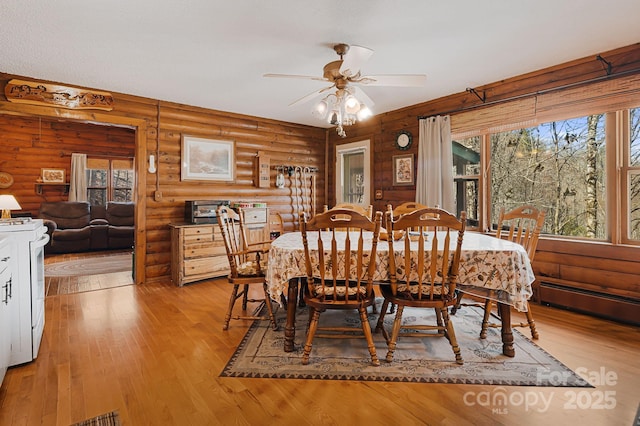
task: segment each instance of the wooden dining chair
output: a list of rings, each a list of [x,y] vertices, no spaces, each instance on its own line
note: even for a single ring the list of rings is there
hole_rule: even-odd
[[[391,217],[395,220],[404,214],[410,213],[416,210],[427,208],[428,206],[415,202],[405,202],[395,207],[390,204],[387,205],[387,211],[392,211]],[[385,219],[389,216],[385,214],[385,216],[383,219],[385,229],[388,227]]]
[[[389,285],[380,285],[384,301],[375,331],[381,330],[388,346],[386,361],[391,362],[396,349],[399,336],[408,337],[435,337],[444,336],[450,341],[457,364],[463,364],[461,352],[457,342],[453,325],[449,318],[448,307],[456,303],[455,291],[461,251],[466,221],[466,212],[461,212],[460,219],[444,210],[436,208],[424,208],[402,215],[395,222],[391,216],[386,219],[392,231],[402,231],[401,250],[397,253],[397,244],[389,238]],[[436,324],[403,324],[402,320],[405,307],[434,309],[436,314]],[[397,309],[390,336],[384,326],[387,306],[391,303],[396,304]],[[408,232],[412,230],[417,230],[414,239]]]
[[[356,211],[364,215],[371,220],[373,219],[373,207],[371,204],[367,206],[360,205],[348,203],[338,203],[331,209],[347,209]],[[328,206],[324,205],[323,211],[325,212],[329,210]]]
[[[273,240],[285,233],[284,226],[284,222],[282,217],[279,212],[269,213],[269,220],[268,224],[269,236],[271,240]]]
[[[266,266],[268,247],[264,247],[265,243],[261,242],[254,244],[247,243],[242,216],[242,212],[237,213],[228,206],[223,205],[218,208],[217,214],[219,225],[226,249],[230,270],[228,281],[233,287],[223,325],[223,330],[227,330],[231,319],[269,320],[274,330],[278,328],[273,312],[271,300],[267,291],[267,285],[265,279]],[[249,298],[249,291],[250,285],[262,285],[264,297],[260,298]],[[242,314],[233,314],[235,302],[242,298]],[[251,313],[247,313],[248,302],[259,303]],[[265,306],[268,315],[259,315]]]
[[[538,239],[544,223],[545,215],[544,211],[529,205],[525,205],[506,212],[502,207],[499,217],[496,233],[496,237],[508,240],[522,245],[525,249],[531,263],[533,262],[537,247]],[[486,338],[488,327],[501,327],[501,324],[493,323],[489,322],[494,302],[487,298],[484,302],[484,314],[480,336],[482,339]],[[529,327],[533,339],[538,339],[539,335],[528,302],[527,307],[526,316],[527,322],[516,323],[512,323],[512,327]]]
[[[375,304],[375,295],[373,284],[377,247],[382,218],[382,212],[377,212],[373,221],[362,214],[350,209],[333,209],[317,215],[309,220],[301,214],[300,220],[305,256],[307,285],[303,299],[309,308],[309,323],[302,361],[303,364],[308,364],[314,337],[328,337],[345,338],[362,337],[358,335],[353,335],[354,327],[323,327],[318,324],[322,313],[328,310],[358,310],[360,317],[360,329],[367,342],[372,364],[379,365],[366,308]],[[370,251],[364,249],[364,238],[372,238]],[[313,254],[309,248],[309,240],[317,242],[317,250]],[[337,235],[339,228],[348,230]],[[344,237],[344,242],[337,241]],[[343,244],[344,250],[338,249]]]

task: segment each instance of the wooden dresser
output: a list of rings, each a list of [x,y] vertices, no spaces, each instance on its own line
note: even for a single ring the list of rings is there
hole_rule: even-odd
[[[196,224],[174,223],[169,225],[171,229],[172,254],[171,261],[171,275],[173,283],[178,286],[182,286],[187,283],[203,280],[215,277],[226,276],[229,272],[229,266],[224,243],[218,224]]]

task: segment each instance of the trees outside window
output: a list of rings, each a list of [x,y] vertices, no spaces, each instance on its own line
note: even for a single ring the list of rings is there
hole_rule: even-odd
[[[125,159],[100,159],[92,158],[87,160],[87,197],[89,202],[93,205],[105,205],[109,201],[132,202],[133,198],[134,178],[133,161]]]
[[[627,171],[628,200],[627,198],[628,208],[627,214],[629,219],[627,237],[631,240],[636,241],[640,241],[640,107],[631,109],[628,113],[628,127],[629,131],[627,156],[628,160],[624,164],[623,171]]]
[[[457,213],[465,209],[470,218],[469,226],[479,225],[485,229],[495,228],[501,208],[509,210],[527,203],[547,211],[542,233],[551,235],[627,244],[640,244],[640,107],[630,109],[553,121],[529,127],[457,139],[453,141],[453,168]]]
[[[509,210],[524,204],[532,204],[547,211],[544,232],[556,235],[581,237],[595,239],[606,239],[606,204],[604,115],[591,115],[572,119],[545,123],[534,127],[493,134],[490,139],[491,153],[491,221],[496,224],[501,207]]]

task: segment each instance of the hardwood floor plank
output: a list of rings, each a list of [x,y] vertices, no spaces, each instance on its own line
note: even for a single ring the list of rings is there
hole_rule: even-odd
[[[238,378],[224,378],[219,375],[247,331],[250,321],[234,321],[225,333],[221,327],[230,289],[224,279],[207,281],[178,288],[168,282],[113,288],[81,293],[56,295],[45,299],[46,321],[43,342],[36,362],[10,368],[0,390],[0,425],[66,425],[117,409],[124,425],[154,424],[163,425],[259,424],[267,422],[282,424],[481,424],[501,425],[578,424],[582,426],[631,423],[638,407],[637,384],[640,379],[640,335],[638,328],[544,306],[532,306],[541,337],[536,343],[574,370],[614,372],[617,376],[615,385],[598,385],[594,389],[574,388],[508,387],[469,385]],[[479,403],[480,393],[490,396],[501,390],[518,402],[517,397],[539,398],[537,404],[509,403],[504,413]],[[571,408],[578,395],[585,400],[606,391],[613,392],[616,406],[612,409]],[[329,409],[326,401],[337,396],[343,399],[345,407],[364,407],[363,411],[353,415],[348,409]],[[405,401],[417,404],[411,409],[404,411]],[[542,405],[540,397],[551,401],[548,407]]]

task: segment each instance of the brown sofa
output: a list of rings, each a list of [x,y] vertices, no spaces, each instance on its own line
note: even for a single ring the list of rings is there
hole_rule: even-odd
[[[79,252],[93,250],[105,250],[131,248],[134,243],[134,203],[108,202],[106,206],[92,206],[87,202],[66,202],[45,202],[41,204],[39,215],[47,227],[50,240],[45,249],[47,253],[60,253]]]

